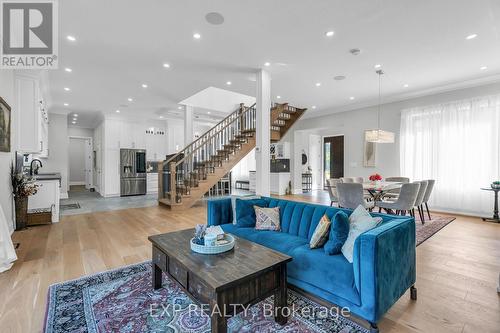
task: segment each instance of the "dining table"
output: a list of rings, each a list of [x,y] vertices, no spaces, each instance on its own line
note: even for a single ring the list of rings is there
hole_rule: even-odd
[[[364,182],[362,183],[363,187],[363,189],[367,191],[372,197],[374,201],[378,201],[389,191],[393,190],[400,189],[403,184],[404,183],[398,182],[379,181],[377,182]]]

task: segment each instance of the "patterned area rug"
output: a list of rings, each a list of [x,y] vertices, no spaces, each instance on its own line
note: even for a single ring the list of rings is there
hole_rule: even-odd
[[[164,275],[163,288],[154,291],[151,286],[151,262],[145,262],[54,285],[49,288],[49,294],[44,332],[50,333],[71,332],[172,332],[191,332],[210,332],[210,319],[180,288],[176,283]],[[251,307],[246,313],[242,312],[228,321],[228,332],[273,332],[279,333],[304,332],[334,332],[343,333],[368,332],[368,330],[344,317],[329,314],[318,304],[290,290],[287,300],[293,313],[284,327],[275,323],[273,318],[267,315],[272,303],[272,297]]]
[[[431,219],[429,222],[427,214],[425,217],[425,222],[423,225],[417,213],[416,216],[415,222],[416,226],[416,247],[431,237],[443,228],[450,223],[455,220],[455,217],[442,216],[436,215],[431,215]]]

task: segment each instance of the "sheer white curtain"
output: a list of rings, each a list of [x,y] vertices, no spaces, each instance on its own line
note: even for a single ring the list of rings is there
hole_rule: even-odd
[[[7,220],[3,210],[0,205],[0,273],[10,269],[14,262],[17,258],[16,253],[13,246],[10,234],[8,227]]]
[[[491,192],[481,191],[480,187],[488,187],[491,182],[500,179],[499,165],[500,161],[500,95],[475,98],[442,104],[408,109],[402,111],[400,150],[401,174],[408,177],[412,180],[435,179],[436,183],[430,200],[431,208],[482,215],[492,215],[493,197]]]

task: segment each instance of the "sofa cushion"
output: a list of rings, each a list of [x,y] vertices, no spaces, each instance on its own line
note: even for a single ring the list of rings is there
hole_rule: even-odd
[[[342,254],[336,255],[327,255],[322,248],[316,249],[310,249],[308,245],[304,245],[294,249],[289,254],[294,258],[287,266],[289,276],[295,279],[308,283],[333,294],[356,303],[360,302],[359,294],[355,284],[353,267]]]
[[[306,239],[296,236],[285,233],[274,231],[256,231],[256,234],[252,241],[280,252],[285,254],[290,255],[293,250],[308,243]]]
[[[253,206],[267,207],[268,203],[265,199],[257,199],[243,200],[238,198],[236,201],[236,225],[239,227],[255,227],[256,219],[255,211]]]
[[[269,230],[280,231],[280,220],[279,207],[270,208],[254,206],[256,217],[256,223],[255,230]]]
[[[324,247],[325,253],[329,255],[340,254],[343,245],[347,239],[349,232],[349,220],[347,214],[341,211],[340,211],[335,214],[330,227],[329,238]]]
[[[277,231],[260,231],[253,228],[238,227],[231,224],[225,224],[221,226],[224,232],[232,234],[245,239],[270,248],[288,255],[290,255],[291,251],[298,247],[309,244],[306,239]]]
[[[382,222],[382,218],[378,217],[372,217],[366,210],[363,206],[359,205],[351,214],[349,217],[349,233],[347,239],[342,247],[342,253],[351,264],[353,262],[353,258],[354,244],[357,237],[366,231],[376,227],[380,223]]]

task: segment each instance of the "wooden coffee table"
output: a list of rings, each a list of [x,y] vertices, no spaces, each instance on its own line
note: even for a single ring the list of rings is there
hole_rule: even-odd
[[[214,255],[199,254],[191,251],[189,242],[194,233],[194,229],[186,230],[151,236],[147,238],[152,242],[152,257],[153,267],[152,282],[154,290],[162,287],[162,272],[166,272],[171,277],[180,284],[183,290],[199,303],[205,305],[211,318],[211,332],[227,332],[227,319],[242,311],[250,305],[257,303],[274,294],[274,313],[275,321],[282,325],[286,324],[288,311],[281,311],[287,304],[286,264],[293,259],[286,255],[252,242],[234,236],[236,241],[234,249],[225,253]]]

